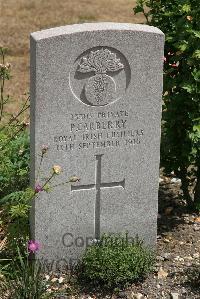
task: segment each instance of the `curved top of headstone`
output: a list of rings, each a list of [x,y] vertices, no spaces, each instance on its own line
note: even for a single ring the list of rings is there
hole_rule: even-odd
[[[125,23],[103,22],[99,23],[90,23],[78,24],[62,26],[44,30],[35,32],[30,35],[36,40],[40,40],[62,35],[78,33],[82,32],[99,31],[109,31],[107,30],[114,31],[128,31],[143,32],[156,34],[165,35],[162,31],[157,28],[152,26],[139,24]]]

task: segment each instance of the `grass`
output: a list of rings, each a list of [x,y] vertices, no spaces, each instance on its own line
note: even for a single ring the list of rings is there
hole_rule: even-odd
[[[9,54],[6,60],[12,64],[12,86],[10,83],[6,91],[13,96],[15,101],[9,105],[9,111],[14,112],[19,103],[18,99],[23,93],[29,89],[29,36],[31,32],[52,27],[76,23],[105,21],[118,22],[125,22],[140,23],[144,20],[142,16],[134,16],[132,9],[135,4],[135,0],[66,0],[11,0],[7,1],[1,1],[0,5],[1,15],[1,22],[0,39],[3,46],[9,48]]]
[[[136,281],[142,281],[143,278],[154,269],[155,257],[154,252],[147,248],[138,238],[130,240],[127,232],[126,234],[118,234],[103,235],[98,243],[94,244],[86,249],[86,250],[79,262],[77,269],[78,281],[83,287],[87,285],[95,288],[112,289],[125,287],[128,283],[130,284]]]

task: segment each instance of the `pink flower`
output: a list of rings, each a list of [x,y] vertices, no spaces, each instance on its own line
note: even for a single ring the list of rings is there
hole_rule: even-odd
[[[41,185],[40,184],[36,184],[35,189],[35,193],[39,193],[39,192],[43,191],[43,189]]]
[[[38,241],[30,240],[28,242],[28,248],[29,252],[35,253],[35,252],[39,251],[41,247],[39,242]]]
[[[172,64],[169,64],[171,67],[176,68],[179,66],[175,63]]]
[[[163,58],[164,63],[165,61],[166,63],[166,59],[167,60],[165,56]]]

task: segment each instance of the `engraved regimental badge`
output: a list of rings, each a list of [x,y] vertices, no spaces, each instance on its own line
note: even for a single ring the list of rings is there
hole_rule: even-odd
[[[102,47],[97,47],[83,53],[75,62],[74,67],[70,74],[70,85],[72,93],[80,100],[84,103],[91,106],[104,106],[109,104],[113,102],[122,97],[125,91],[128,86],[130,78],[130,68],[126,59],[120,52],[112,48]]]
[[[85,86],[85,94],[88,101],[89,102],[94,105],[105,105],[109,103],[109,101],[116,92],[116,82],[112,77],[107,74],[110,72],[115,72],[120,70],[124,68],[124,66],[116,56],[116,54],[107,49],[102,49],[95,51],[91,51],[88,56],[84,57],[79,66],[78,71],[84,73],[90,72],[94,72],[96,74],[90,77],[87,84]]]

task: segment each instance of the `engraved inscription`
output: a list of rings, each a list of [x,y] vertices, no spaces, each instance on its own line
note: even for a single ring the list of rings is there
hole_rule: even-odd
[[[103,154],[99,155],[95,155],[96,159],[96,165],[95,182],[94,184],[82,185],[77,185],[75,186],[71,185],[71,189],[72,193],[73,191],[92,190],[92,189],[96,190],[95,212],[95,221],[94,234],[96,239],[100,239],[100,211],[101,193],[101,189],[104,188],[108,188],[123,187],[121,188],[125,189],[125,179],[121,180],[123,181],[114,182],[102,183],[101,180],[101,161]]]
[[[72,94],[80,101],[88,106],[92,106],[101,107],[106,105],[111,104],[120,99],[124,96],[130,83],[131,77],[131,70],[128,61],[122,53],[116,49],[109,47],[103,46],[99,46],[87,50],[78,56],[71,68],[69,76],[69,83]]]
[[[110,111],[104,112],[94,111],[90,113],[77,113],[69,115],[70,122],[67,129],[66,134],[62,134],[54,137],[54,143],[56,146],[57,151],[85,150],[100,148],[126,147],[137,146],[141,144],[144,134],[144,130],[141,128],[132,128],[129,123],[129,115],[128,111],[124,110],[118,111]]]
[[[116,85],[115,80],[110,76],[106,74],[109,72],[115,72],[120,70],[124,68],[124,66],[116,56],[116,54],[107,49],[102,49],[95,51],[91,51],[88,56],[83,58],[78,68],[78,72],[86,73],[90,72],[90,73],[94,71],[95,75],[89,78],[88,82],[85,86],[85,94],[88,101],[90,103],[93,105],[102,106],[108,104],[113,97],[116,92]]]

